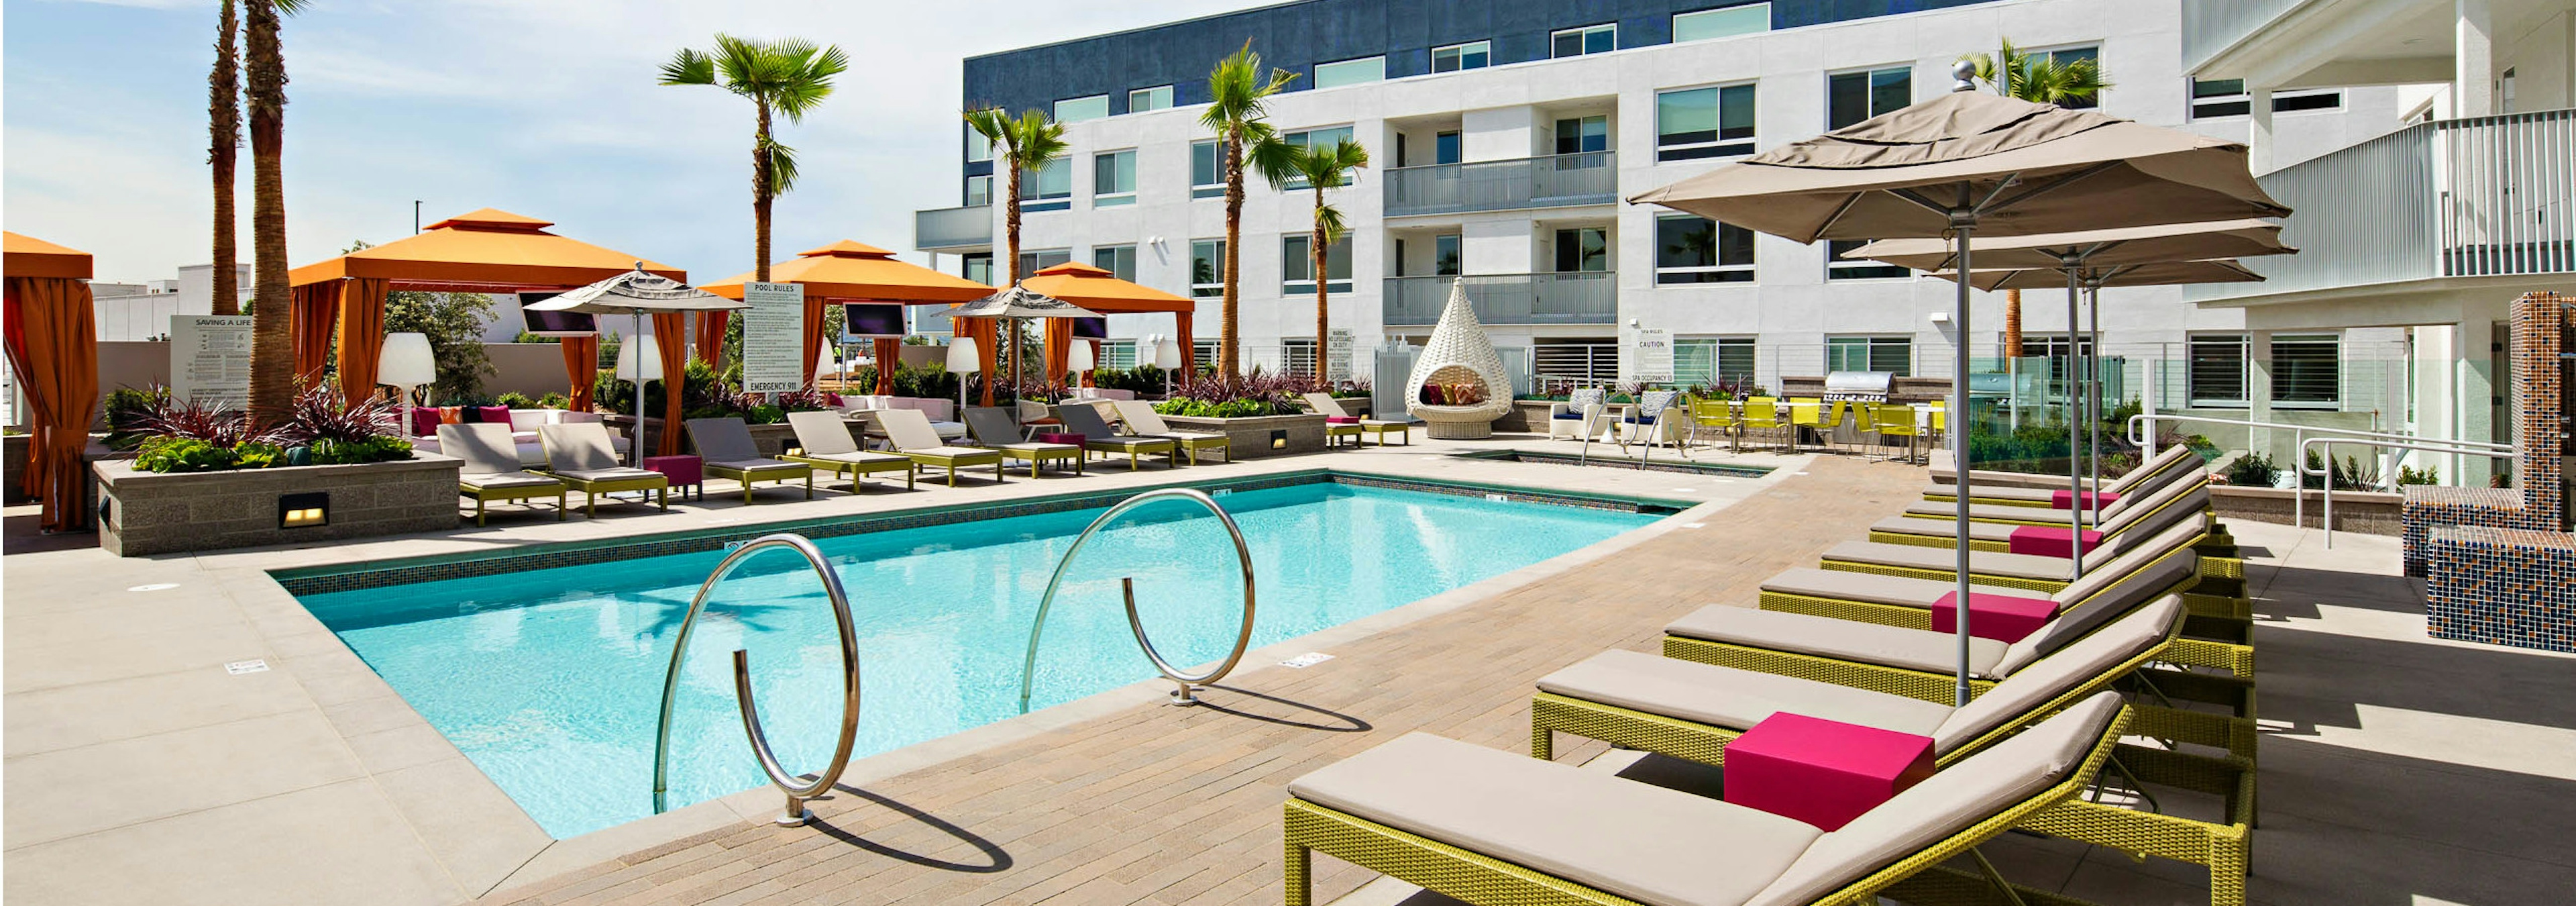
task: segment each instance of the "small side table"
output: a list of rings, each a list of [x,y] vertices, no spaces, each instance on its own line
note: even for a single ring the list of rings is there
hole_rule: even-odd
[[[2056,602],[2052,599],[1973,592],[1969,595],[1970,631],[1971,636],[2012,644],[2029,636],[2057,615]],[[1951,633],[1956,631],[1957,591],[1945,592],[1931,607],[1931,629],[1936,632]]]
[[[1764,719],[1728,745],[1725,753],[1724,797],[1727,801],[1801,821],[1831,832],[1933,774],[1932,738],[1782,712]]]
[[[671,489],[684,493],[694,492],[697,500],[703,500],[703,462],[701,457],[693,455],[649,456],[641,460],[639,468],[664,474]]]
[[[2075,554],[2075,536],[2069,527],[2045,526],[2018,526],[2009,533],[2007,544],[2009,553],[2072,559]],[[2098,548],[2102,538],[2101,532],[2086,528],[2082,533],[2083,549],[2088,553]]]

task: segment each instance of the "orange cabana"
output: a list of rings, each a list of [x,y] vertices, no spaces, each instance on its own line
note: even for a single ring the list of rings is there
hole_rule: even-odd
[[[994,288],[896,259],[894,252],[855,241],[845,240],[799,253],[799,257],[772,266],[770,282],[803,284],[804,288],[803,355],[805,381],[810,388],[816,377],[815,366],[828,339],[824,334],[824,306],[831,302],[889,302],[909,305],[955,303],[982,298],[992,293]],[[873,346],[878,363],[876,393],[892,393],[893,368],[888,365],[899,360],[900,339],[878,339]],[[747,272],[700,286],[704,291],[739,301],[753,275]]]
[[[547,232],[552,223],[488,207],[436,222],[417,235],[294,269],[290,274],[296,375],[305,385],[318,381],[323,371],[336,311],[341,342],[338,356],[343,396],[352,401],[374,394],[377,359],[381,346],[384,295],[392,291],[509,293],[574,289],[636,268],[684,282],[686,271]],[[596,340],[566,343],[567,374],[575,401],[587,401],[596,369]],[[583,348],[592,352],[588,360],[578,358]]]
[[[88,523],[87,480],[84,458],[98,395],[96,336],[91,291],[92,257],[87,253],[13,233],[0,233],[0,275],[5,275],[5,329],[5,354],[32,412],[23,490],[41,502],[40,530],[54,532],[82,528]]]
[[[1117,278],[1104,268],[1068,262],[1043,269],[1020,284],[1027,289],[1102,314],[1171,312],[1176,318],[1175,340],[1183,357],[1178,381],[1185,385],[1196,372],[1192,330],[1196,301]],[[1072,324],[1068,319],[1046,319],[1044,341],[1044,360],[1049,380],[1066,373],[1072,340]],[[1099,361],[1096,347],[1093,361]]]

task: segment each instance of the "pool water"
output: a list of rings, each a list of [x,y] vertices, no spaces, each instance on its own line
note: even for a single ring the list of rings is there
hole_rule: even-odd
[[[653,814],[651,776],[656,710],[677,624],[719,551],[307,595],[301,601],[554,837],[567,837]],[[1031,620],[1054,565],[1099,509],[840,536],[818,541],[851,597],[862,664],[863,709],[854,758],[889,750],[1015,716]],[[1651,523],[1657,515],[1318,482],[1218,496],[1246,536],[1257,576],[1255,647],[1305,634],[1451,590]],[[713,596],[693,638],[673,718],[670,808],[766,784],[745,741],[733,697],[730,651],[747,649],[764,726],[785,766],[817,770],[828,758],[840,716],[837,633],[818,578],[791,550],[755,554]],[[1119,600],[1118,577],[1134,576],[1140,614],[1158,646],[1176,666],[1221,659],[1240,625],[1239,571],[1220,524],[1196,505],[1175,499],[1135,509],[1083,549],[1051,611],[1036,669],[1032,710],[1156,676],[1134,642]]]

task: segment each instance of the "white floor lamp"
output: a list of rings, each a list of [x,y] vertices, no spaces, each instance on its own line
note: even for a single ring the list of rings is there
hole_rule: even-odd
[[[436,364],[434,352],[425,333],[398,332],[385,335],[377,366],[377,382],[401,388],[405,404],[402,430],[408,434],[416,431],[412,394],[420,388],[436,383]]]
[[[640,464],[645,417],[644,386],[646,381],[664,379],[656,335],[639,332],[620,345],[616,362],[616,377],[634,382],[636,389],[634,420],[635,429],[630,437],[630,465]],[[666,380],[666,393],[675,392]]]
[[[1172,373],[1182,366],[1181,352],[1175,340],[1165,337],[1158,341],[1154,354],[1154,365],[1163,372],[1165,380],[1165,398],[1171,397]]]
[[[956,336],[949,343],[945,365],[948,372],[958,378],[959,388],[958,409],[959,419],[963,421],[963,411],[966,407],[967,394],[964,375],[980,371],[979,350],[975,339],[968,336]],[[879,369],[890,367],[888,363],[878,362]]]

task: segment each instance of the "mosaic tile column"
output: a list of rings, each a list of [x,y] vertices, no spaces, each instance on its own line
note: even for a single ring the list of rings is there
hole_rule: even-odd
[[[2517,299],[2509,308],[2515,460],[2514,489],[2416,486],[2405,488],[2401,514],[2406,575],[2425,576],[2431,567],[2430,534],[2441,527],[2462,526],[2561,531],[2565,525],[2565,489],[2561,455],[2565,429],[2558,421],[2565,389],[2559,362],[2569,318],[2566,299],[2552,292],[2534,292]]]

